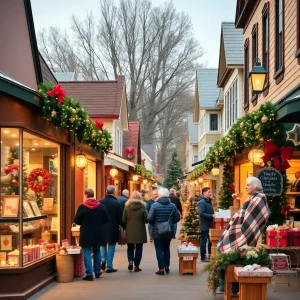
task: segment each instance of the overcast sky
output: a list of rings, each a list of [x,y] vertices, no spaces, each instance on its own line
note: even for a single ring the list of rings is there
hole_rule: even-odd
[[[235,18],[236,0],[173,0],[175,8],[179,11],[185,11],[191,18],[194,28],[195,36],[206,53],[203,62],[207,62],[207,67],[212,67],[217,68],[218,66],[220,39],[221,21],[230,21],[234,22]],[[96,14],[99,4],[99,0],[51,0],[50,2],[45,0],[31,0],[36,33],[44,27],[56,26],[67,29],[70,27],[70,16],[74,14],[83,20],[87,11],[91,11]],[[163,4],[165,0],[152,0],[153,5],[157,6]]]

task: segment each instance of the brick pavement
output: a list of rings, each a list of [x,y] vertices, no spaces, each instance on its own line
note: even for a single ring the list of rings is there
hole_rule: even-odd
[[[180,276],[178,270],[178,260],[176,248],[179,243],[177,240],[172,240],[171,247],[171,259],[170,274],[163,276],[156,275],[155,272],[158,268],[153,243],[148,243],[144,245],[144,249],[141,267],[144,271],[137,273],[127,271],[126,246],[117,246],[114,263],[114,267],[118,269],[118,272],[107,274],[103,273],[102,277],[91,282],[84,281],[80,278],[76,278],[72,283],[60,283],[54,282],[33,296],[28,299],[33,300],[37,299],[44,300],[57,299],[61,300],[65,299],[80,300],[90,300],[103,299],[107,300],[118,299],[129,299],[133,300],[144,299],[151,299],[162,300],[166,299],[179,300],[212,300],[215,298],[206,289],[206,274],[200,272],[202,264],[198,258],[197,263],[198,274],[196,276],[188,275]],[[293,300],[300,299],[300,293],[293,287],[289,289],[286,285],[278,286],[279,291],[273,292],[270,285],[268,288],[268,300],[280,300],[284,299]],[[223,295],[217,295],[215,299],[219,300],[223,299]]]

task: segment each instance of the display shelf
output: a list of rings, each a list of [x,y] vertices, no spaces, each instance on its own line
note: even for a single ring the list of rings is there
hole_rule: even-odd
[[[46,219],[47,217],[47,215],[40,215],[42,216],[38,216],[27,218],[23,218],[23,222],[34,221],[32,220]]]
[[[0,218],[0,223],[14,223],[19,222],[19,218]],[[23,222],[34,221],[32,220],[46,219],[47,217],[47,215],[40,215],[42,216],[38,216],[27,218],[23,218]]]

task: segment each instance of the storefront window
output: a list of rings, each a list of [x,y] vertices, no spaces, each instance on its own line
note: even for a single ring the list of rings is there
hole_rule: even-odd
[[[1,194],[0,217],[0,267],[11,267],[20,266],[32,263],[54,252],[52,242],[56,242],[61,239],[59,235],[60,222],[59,208],[60,206],[60,174],[59,170],[60,154],[60,146],[57,144],[17,128],[1,128],[1,154],[0,158],[1,166]]]
[[[93,189],[95,192],[96,194],[96,162],[89,160],[88,159],[88,164],[86,168],[84,170],[84,189],[89,188]],[[97,200],[97,196],[95,193],[95,197]],[[84,196],[82,200],[84,201]]]

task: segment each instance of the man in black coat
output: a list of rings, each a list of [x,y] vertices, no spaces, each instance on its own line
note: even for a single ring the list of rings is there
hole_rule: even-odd
[[[182,206],[180,200],[176,195],[176,190],[172,188],[171,188],[169,192],[169,198],[172,203],[175,204],[175,205],[181,216],[182,216]],[[177,224],[178,223],[174,224],[174,237],[172,238],[175,238],[177,230]]]
[[[198,206],[199,219],[201,234],[201,243],[200,247],[201,261],[204,262],[208,262],[209,260],[206,256],[206,246],[208,240],[208,253],[210,256],[211,252],[211,244],[209,238],[209,229],[214,227],[213,226],[214,214],[214,210],[212,204],[212,198],[211,200],[212,193],[211,189],[208,187],[204,187],[202,190],[202,196],[199,197]]]
[[[122,192],[122,195],[117,199],[119,203],[120,203],[122,207],[122,211],[124,211],[125,205],[126,201],[127,202],[129,195],[129,191],[126,189],[125,188]]]
[[[118,234],[119,226],[122,225],[122,215],[123,213],[122,206],[114,195],[115,193],[115,187],[111,185],[107,187],[107,195],[100,201],[105,207],[107,211],[109,219],[108,223],[104,225],[104,238],[105,242],[104,246],[100,246],[101,256],[101,269],[105,270],[106,267],[106,273],[110,273],[118,271],[113,267],[113,261],[115,250],[116,244],[118,240]]]
[[[91,189],[86,189],[85,192],[86,199],[84,203],[79,206],[76,214],[74,222],[80,226],[80,246],[82,247],[84,256],[84,263],[86,271],[86,275],[83,280],[93,281],[93,269],[96,279],[100,277],[102,273],[100,269],[101,258],[100,251],[100,245],[104,244],[103,224],[108,223],[108,216],[105,208],[103,204],[102,204],[94,198],[94,191]],[[92,266],[91,251],[91,247],[93,250],[94,267]]]

